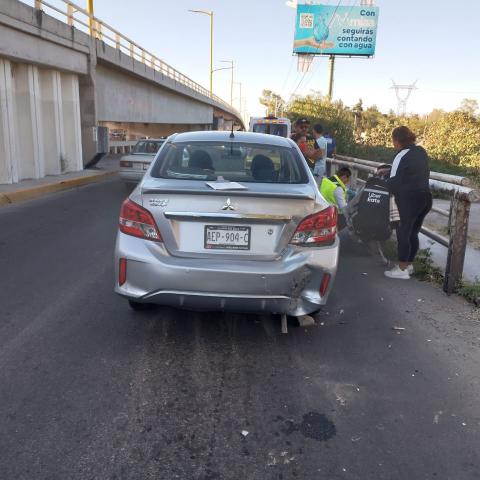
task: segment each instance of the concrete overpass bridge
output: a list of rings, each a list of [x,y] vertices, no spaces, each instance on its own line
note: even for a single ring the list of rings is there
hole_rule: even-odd
[[[42,0],[37,0],[33,7],[16,0],[1,0],[0,8],[0,183],[14,183],[24,179],[35,178],[79,170],[108,149],[108,130],[122,132],[130,139],[142,136],[163,136],[174,132],[195,129],[215,129],[230,128],[233,123],[243,126],[241,115],[227,103],[85,10],[67,0],[62,0],[53,5]]]

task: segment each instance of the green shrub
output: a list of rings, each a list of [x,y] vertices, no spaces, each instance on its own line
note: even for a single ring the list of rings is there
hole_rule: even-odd
[[[473,116],[465,112],[455,111],[442,116],[427,127],[423,140],[423,144],[432,158],[437,161],[470,169],[480,172],[480,121]]]
[[[417,135],[418,141],[427,151],[432,160],[431,169],[440,172],[466,176],[470,176],[475,184],[480,185],[480,119],[466,111],[456,111],[448,113],[440,110],[435,110],[425,118],[417,115],[398,116],[393,112],[381,114],[375,106],[363,111],[361,100],[352,108],[347,107],[340,101],[330,102],[318,93],[294,97],[287,106],[287,115],[293,123],[299,118],[307,118],[313,125],[318,122],[335,137],[337,144],[337,153],[385,163],[391,163],[395,155],[391,140],[391,134],[394,128],[400,125],[406,125]]]
[[[480,307],[480,282],[477,278],[477,281],[473,282],[463,282],[458,289],[458,293],[464,297],[471,302]]]
[[[419,279],[424,281],[426,280],[433,281],[440,284],[443,280],[443,275],[440,269],[436,267],[433,261],[431,251],[428,247],[427,249],[419,250],[413,264],[414,266],[415,277]]]
[[[310,122],[312,126],[316,123],[321,123],[325,130],[330,132],[335,137],[337,144],[337,153],[346,154],[351,154],[355,146],[354,129],[354,123],[352,115],[342,102],[330,102],[325,98],[318,94],[303,96],[297,96],[289,104],[287,115],[293,124],[298,118],[307,118]]]

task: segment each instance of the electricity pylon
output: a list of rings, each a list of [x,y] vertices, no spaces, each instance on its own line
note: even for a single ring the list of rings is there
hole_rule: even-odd
[[[413,90],[417,89],[416,85],[417,81],[412,84],[406,85],[402,85],[396,84],[394,80],[392,79],[393,86],[392,87],[395,91],[397,99],[397,115],[402,116],[406,116],[406,108],[408,100]]]

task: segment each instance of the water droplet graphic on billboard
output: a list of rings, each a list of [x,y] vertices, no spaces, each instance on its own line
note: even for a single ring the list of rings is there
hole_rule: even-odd
[[[327,39],[329,35],[329,28],[327,25],[323,16],[318,16],[314,26],[314,37],[317,42],[321,42]]]

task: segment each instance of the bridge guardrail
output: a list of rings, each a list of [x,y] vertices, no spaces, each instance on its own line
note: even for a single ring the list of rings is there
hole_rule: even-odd
[[[241,119],[240,113],[231,105],[216,95],[212,94],[204,87],[180,72],[117,30],[95,16],[87,10],[68,0],[56,0],[59,5],[63,6],[63,9],[51,2],[55,0],[35,0],[35,8],[41,11],[43,7],[49,9],[66,18],[66,23],[72,27],[76,27],[93,37],[106,43],[132,58],[141,62],[147,65],[166,76],[195,91],[200,94],[212,99],[216,102],[234,112]]]
[[[130,153],[133,149],[133,148],[138,142],[138,140],[122,140],[124,141],[109,140],[109,152],[112,154],[123,154]]]
[[[467,241],[468,227],[471,203],[479,198],[478,193],[467,185],[471,184],[468,178],[459,176],[445,174],[438,172],[430,172],[430,188],[434,191],[445,193],[450,196],[450,207],[449,211],[434,206],[432,210],[448,218],[448,236],[444,236],[426,227],[422,227],[421,232],[425,235],[448,249],[443,288],[446,293],[452,293],[462,279]],[[352,171],[352,188],[356,190],[358,183],[366,183],[358,177],[358,172],[374,174],[380,163],[348,156],[337,155],[334,159],[328,157],[327,162],[331,164],[334,171],[337,166],[348,166]]]

